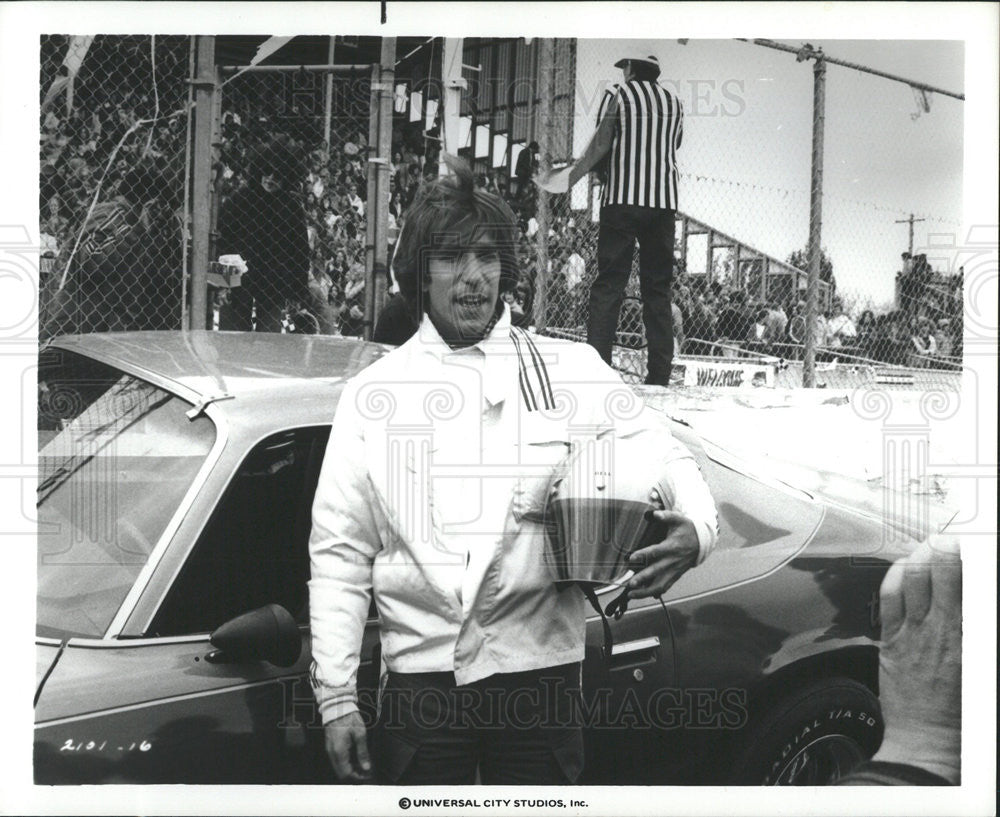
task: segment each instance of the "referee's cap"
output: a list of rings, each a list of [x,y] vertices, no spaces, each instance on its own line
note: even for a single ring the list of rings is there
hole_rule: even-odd
[[[629,63],[644,63],[653,66],[659,73],[660,67],[658,59],[655,55],[642,56],[637,54],[630,54],[618,60],[615,64],[615,68],[622,68]]]

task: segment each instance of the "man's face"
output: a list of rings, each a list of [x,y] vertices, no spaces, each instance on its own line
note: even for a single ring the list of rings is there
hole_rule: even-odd
[[[480,240],[465,251],[433,252],[428,261],[428,281],[425,285],[427,311],[439,332],[448,341],[477,341],[482,338],[495,310],[498,298],[501,269],[499,251],[486,240]]]

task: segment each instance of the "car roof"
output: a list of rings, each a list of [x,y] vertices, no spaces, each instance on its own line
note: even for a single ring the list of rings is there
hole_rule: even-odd
[[[73,351],[115,366],[177,393],[192,402],[217,401],[217,407],[237,426],[282,426],[331,421],[336,398],[345,382],[389,351],[390,347],[350,338],[312,335],[194,330],[108,333],[59,337],[50,342],[49,346]]]
[[[234,431],[254,436],[284,428],[331,423],[342,386],[355,375],[392,350],[393,347],[336,336],[196,330],[125,332],[64,336],[51,340],[48,346],[70,350],[112,365],[181,395],[193,403],[213,402]],[[698,456],[703,456],[698,436],[668,414],[674,433]]]

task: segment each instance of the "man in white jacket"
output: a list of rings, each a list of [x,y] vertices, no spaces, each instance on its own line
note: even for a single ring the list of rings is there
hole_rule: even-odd
[[[517,285],[517,220],[500,197],[474,188],[471,171],[449,160],[455,175],[426,184],[408,214],[394,261],[395,276],[420,325],[415,336],[347,383],[338,405],[313,508],[310,596],[314,690],[326,732],[326,748],[339,778],[422,785],[473,783],[478,768],[482,782],[496,784],[575,783],[584,763],[578,701],[585,632],[584,595],[555,588],[545,562],[543,516],[553,473],[573,445],[607,435],[651,434],[658,442],[649,454],[662,464],[659,485],[666,509],[657,513],[665,539],[632,555],[628,593],[634,598],[659,595],[708,554],[716,538],[716,507],[693,458],[588,345],[538,337],[512,327],[502,292]],[[374,770],[355,689],[362,635],[372,595],[379,613],[382,656],[388,671],[373,737]]]

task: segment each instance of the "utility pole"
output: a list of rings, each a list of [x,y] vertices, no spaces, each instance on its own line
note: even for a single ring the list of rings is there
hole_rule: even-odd
[[[895,223],[900,224],[906,223],[909,225],[908,252],[912,258],[914,246],[914,228],[913,226],[915,222],[921,222],[927,220],[923,218],[915,219],[914,214],[910,212],[908,219],[896,220]]]

